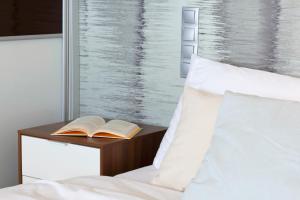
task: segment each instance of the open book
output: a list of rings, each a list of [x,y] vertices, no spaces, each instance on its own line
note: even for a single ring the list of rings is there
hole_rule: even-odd
[[[120,120],[111,120],[106,123],[104,119],[98,116],[86,116],[77,119],[71,122],[54,133],[52,135],[75,136],[101,137],[112,138],[117,138],[130,139],[138,133],[142,129],[138,125],[128,122]]]

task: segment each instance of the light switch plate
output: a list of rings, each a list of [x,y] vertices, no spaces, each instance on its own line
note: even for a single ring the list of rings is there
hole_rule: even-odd
[[[181,52],[180,77],[184,78],[186,77],[189,70],[190,61],[192,53],[193,54],[197,54],[198,48],[198,22],[199,8],[187,7],[183,7],[182,9],[182,13],[181,44]]]
[[[185,45],[182,47],[183,57],[184,59],[188,59],[189,61],[191,58],[191,56],[194,52],[194,46],[192,45]]]
[[[195,29],[193,28],[184,28],[183,31],[183,40],[186,41],[195,41]]]
[[[192,24],[196,24],[196,12],[193,10],[183,10],[183,21],[184,19],[183,23]]]

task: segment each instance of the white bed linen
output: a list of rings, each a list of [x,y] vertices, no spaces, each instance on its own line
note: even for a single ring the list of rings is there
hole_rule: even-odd
[[[153,165],[149,165],[151,166],[148,166],[131,171],[121,174],[120,174],[115,177],[126,179],[133,180],[145,183],[150,183],[154,177],[158,174],[159,170]]]
[[[44,199],[51,200],[119,200],[180,200],[182,193],[177,191],[171,190],[141,182],[116,177],[94,176],[92,177],[86,177],[76,178],[58,182],[50,181],[39,181],[35,183],[21,185],[0,190],[0,199],[11,200],[40,200]]]

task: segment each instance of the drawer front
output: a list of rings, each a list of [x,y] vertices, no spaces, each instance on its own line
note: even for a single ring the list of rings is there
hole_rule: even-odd
[[[31,177],[26,176],[22,176],[23,184],[32,183],[36,182],[37,181],[42,180],[40,179],[39,179]]]
[[[100,175],[100,149],[71,144],[57,142],[31,137],[26,136],[22,136],[22,173],[24,176],[35,177],[40,179],[51,180],[60,180],[79,176]]]

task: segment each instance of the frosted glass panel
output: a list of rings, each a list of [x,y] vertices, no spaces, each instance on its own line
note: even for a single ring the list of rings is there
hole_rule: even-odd
[[[300,38],[298,37],[300,33],[300,1],[294,0],[244,0],[240,1],[232,0],[212,0],[208,1],[204,0],[195,0],[189,4],[199,8],[199,31],[198,54],[204,57],[240,66],[258,69],[300,77]]]
[[[80,0],[80,115],[97,114],[112,118],[118,118],[155,124],[167,125],[172,114],[181,91],[184,80],[180,79],[181,25],[181,12],[182,6],[199,7],[199,29],[198,54],[204,57],[241,66],[271,71],[279,73],[300,76],[300,38],[300,1],[290,0],[245,0],[241,1],[231,0],[147,0]]]
[[[183,81],[180,77],[180,59],[181,5],[175,1],[167,1],[153,0],[149,1],[135,0],[81,0],[80,7],[80,57],[81,67],[80,74],[80,111],[81,115],[93,114],[99,114],[108,117],[114,117],[155,124],[162,124],[167,125],[175,107],[179,95],[182,90]]]

